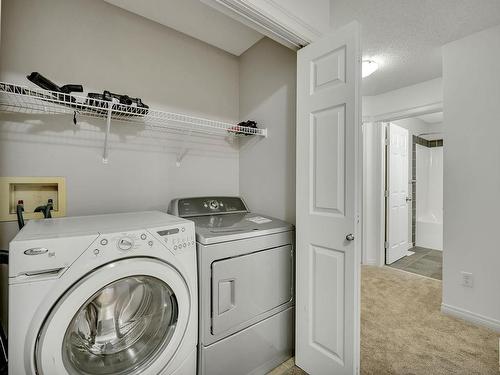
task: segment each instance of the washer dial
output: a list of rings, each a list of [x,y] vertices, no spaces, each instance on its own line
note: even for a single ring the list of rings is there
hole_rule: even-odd
[[[131,249],[132,249],[133,245],[134,245],[133,240],[127,237],[123,237],[118,240],[118,247],[120,250],[127,251]]]

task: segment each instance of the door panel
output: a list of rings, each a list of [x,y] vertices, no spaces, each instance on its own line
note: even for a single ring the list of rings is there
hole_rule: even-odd
[[[389,124],[388,128],[388,140],[389,138],[387,153],[388,157],[387,170],[387,184],[388,188],[387,209],[387,238],[388,246],[386,252],[386,263],[390,264],[405,256],[410,246],[408,241],[409,205],[407,199],[409,196],[408,190],[409,182],[408,159],[409,155],[408,148],[409,139],[408,130],[394,124]]]
[[[311,81],[311,94],[314,94],[318,90],[324,89],[338,85],[345,84],[346,71],[345,70],[345,54],[346,50],[345,46],[343,46],[337,50],[332,51],[312,61],[313,77],[315,77]]]
[[[257,316],[273,309],[288,302],[292,299],[293,269],[292,246],[288,245],[246,255],[214,262],[212,266],[212,334],[216,335],[228,330],[248,321]]]
[[[331,358],[343,365],[344,357],[344,311],[343,306],[344,296],[344,269],[345,263],[344,252],[317,246],[312,246],[312,264],[313,268],[312,272],[314,280],[313,290],[312,313],[312,341],[318,349],[322,351]],[[332,286],[332,288],[324,288],[325,283]]]
[[[357,372],[359,367],[359,274],[360,248],[352,239],[358,234],[356,225],[358,192],[356,181],[357,140],[360,129],[360,81],[361,77],[360,60],[359,27],[357,23],[353,23],[298,51],[297,82],[297,236],[296,364],[311,374],[352,374]]]
[[[344,174],[345,162],[344,158],[345,128],[345,106],[339,106],[320,111],[311,115],[312,122],[311,127],[312,135],[311,133],[312,145],[311,149],[313,164],[312,171],[314,175],[313,180],[313,212],[340,215],[344,215],[344,189],[345,183]],[[333,160],[337,160],[337,163],[332,163]]]

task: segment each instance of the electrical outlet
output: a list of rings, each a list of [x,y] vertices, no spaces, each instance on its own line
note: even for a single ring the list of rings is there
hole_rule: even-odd
[[[462,277],[462,284],[463,286],[472,288],[473,286],[473,277],[472,273],[462,271],[461,273]]]

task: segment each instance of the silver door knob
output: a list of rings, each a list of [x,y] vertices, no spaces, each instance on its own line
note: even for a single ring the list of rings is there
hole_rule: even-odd
[[[346,235],[346,240],[348,241],[352,241],[354,240],[354,236],[353,234],[350,234]]]

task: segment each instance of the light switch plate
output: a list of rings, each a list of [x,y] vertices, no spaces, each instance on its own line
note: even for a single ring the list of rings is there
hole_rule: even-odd
[[[52,199],[54,208],[51,212],[52,217],[61,217],[66,215],[66,186],[64,177],[0,177],[0,221],[17,221],[16,210],[17,202],[22,199],[24,203],[24,219],[44,218],[42,213],[33,213],[36,207],[47,204],[48,199]]]

